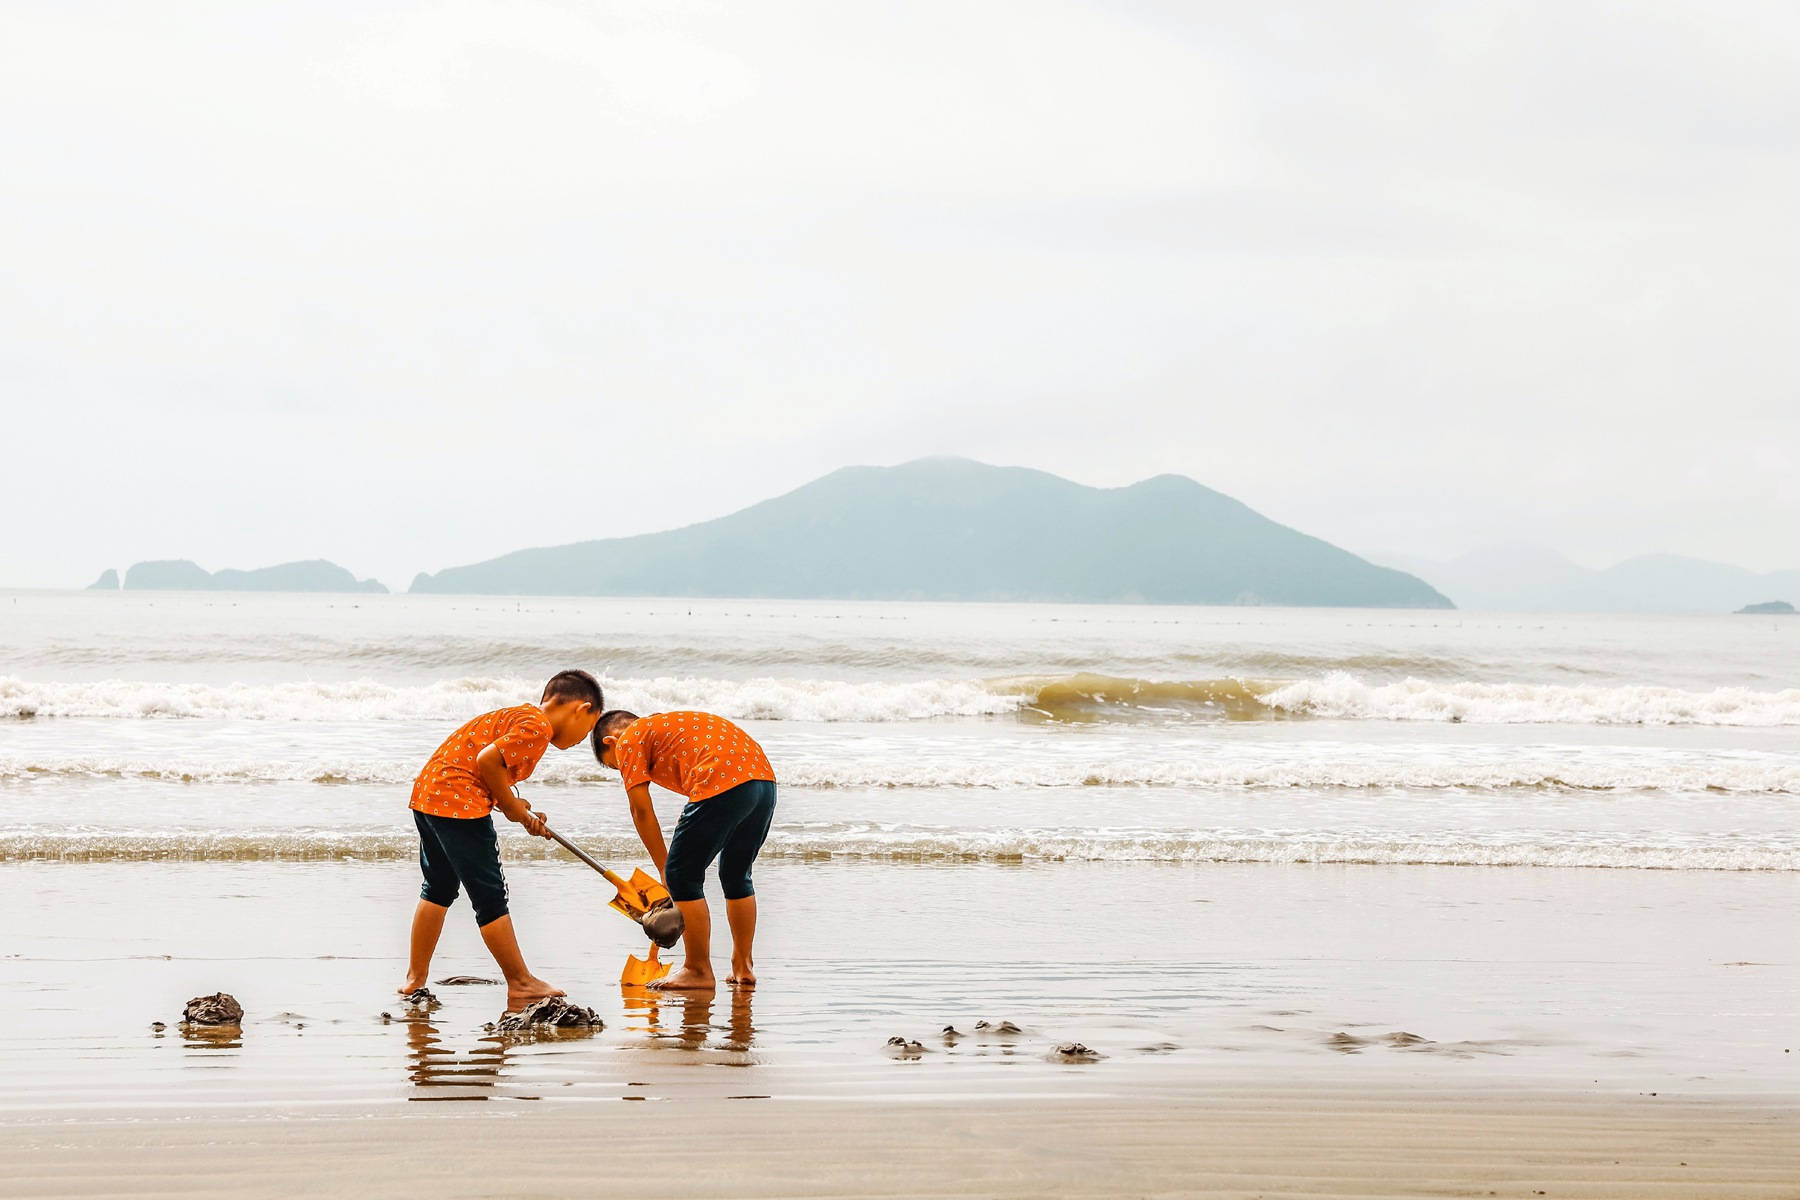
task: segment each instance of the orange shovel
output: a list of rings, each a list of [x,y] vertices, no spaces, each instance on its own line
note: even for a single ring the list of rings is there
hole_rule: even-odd
[[[645,959],[630,957],[621,974],[621,984],[625,986],[644,986],[665,976],[671,965],[658,961],[658,949],[672,947],[681,937],[685,924],[666,887],[640,869],[635,868],[629,880],[621,877],[546,825],[545,832],[558,843],[604,877],[618,892],[608,905],[638,923],[653,943]]]

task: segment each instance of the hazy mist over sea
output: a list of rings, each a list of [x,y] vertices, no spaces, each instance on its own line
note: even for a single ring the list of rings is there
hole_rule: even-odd
[[[662,530],[729,513],[848,465],[957,453],[1110,487],[1177,472],[1347,550],[1446,559],[1499,542],[1548,547],[1594,569],[1646,552],[1679,553],[1762,571],[1800,568],[1800,349],[1788,316],[1800,250],[1795,9],[1789,3],[1169,4],[1151,0],[961,4],[325,3],[297,5],[9,3],[0,17],[0,365],[13,458],[0,476],[0,586],[83,587],[108,566],[182,557],[213,571],[323,558],[399,589],[418,573],[536,546]]]

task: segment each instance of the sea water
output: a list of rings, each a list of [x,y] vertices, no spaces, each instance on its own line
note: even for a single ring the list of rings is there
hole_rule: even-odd
[[[138,1030],[232,963],[288,1021],[242,1052],[235,1094],[266,1094],[295,1073],[291,1057],[251,1070],[272,1044],[353,1029],[350,1073],[313,1071],[308,1094],[360,1097],[414,1078],[421,1055],[368,1026],[399,962],[416,845],[405,805],[412,775],[450,728],[485,709],[532,700],[554,670],[581,666],[602,678],[609,705],[645,712],[696,706],[740,720],[766,747],[781,779],[780,807],[758,876],[766,898],[758,1011],[682,1019],[609,994],[631,928],[598,908],[598,883],[551,844],[502,829],[523,936],[535,967],[608,1011],[615,1053],[679,1045],[761,1070],[762,1088],[786,1094],[1013,1086],[986,1067],[1042,1054],[937,1045],[923,1062],[889,1063],[881,1043],[985,1016],[1019,1020],[1037,1036],[1105,1042],[1108,1086],[1196,1086],[1254,1058],[1259,1078],[1306,1071],[1476,1072],[1623,1087],[1795,1088],[1793,909],[1800,896],[1800,620],[1772,617],[1616,617],[1373,611],[620,599],[0,593],[0,871],[8,1053],[44,1065],[70,1045],[108,1079],[138,1062]],[[550,753],[522,791],[561,830],[622,867],[643,861],[616,779],[582,747]],[[480,1001],[456,994],[424,1044],[464,1038],[482,1055]],[[64,1061],[14,1099],[67,1102],[86,1087]],[[464,970],[484,968],[473,934],[454,923],[444,953]],[[513,1053],[513,1091],[538,1089],[553,1059]],[[139,1072],[133,1095],[182,1097],[197,1085]],[[1372,1040],[1398,1031],[1421,1036],[1438,1055]],[[582,1068],[623,1088],[626,1059]]]

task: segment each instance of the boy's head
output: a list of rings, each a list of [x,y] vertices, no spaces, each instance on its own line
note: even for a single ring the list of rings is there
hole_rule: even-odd
[[[597,680],[586,671],[572,669],[558,672],[545,685],[539,706],[552,726],[552,743],[559,749],[568,748],[585,738],[594,727],[604,707],[602,690]]]
[[[632,723],[639,719],[637,715],[623,710],[610,710],[602,713],[592,728],[590,740],[597,761],[609,768],[617,770],[615,746],[618,739]]]

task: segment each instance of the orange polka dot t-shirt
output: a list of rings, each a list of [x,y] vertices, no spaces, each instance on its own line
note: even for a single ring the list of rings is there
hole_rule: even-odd
[[[462,726],[438,748],[416,779],[409,807],[430,815],[476,820],[491,813],[494,801],[480,780],[476,758],[489,744],[498,746],[510,780],[515,784],[528,778],[549,746],[553,730],[540,708],[528,704],[485,713]]]
[[[698,803],[751,780],[775,781],[773,770],[761,746],[731,721],[708,713],[681,711],[642,717],[628,726],[615,744],[616,762],[626,789],[649,781]]]

